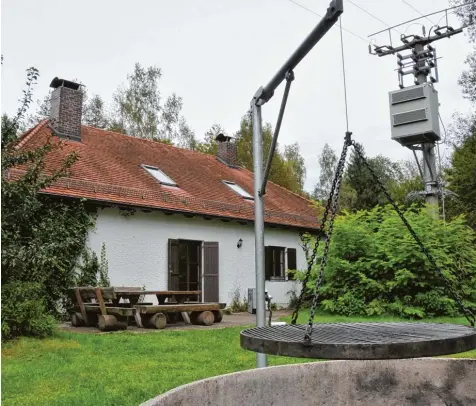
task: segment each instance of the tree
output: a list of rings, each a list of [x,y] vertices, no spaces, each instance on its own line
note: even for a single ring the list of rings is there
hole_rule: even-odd
[[[217,144],[215,140],[218,134],[222,133],[225,134],[227,133],[221,125],[215,123],[211,127],[205,134],[204,141],[200,142],[197,148],[198,151],[204,153],[214,155],[217,153]]]
[[[455,114],[454,121],[449,130],[450,136],[448,142],[453,148],[451,159],[451,167],[446,170],[448,178],[449,188],[456,193],[457,197],[449,202],[448,211],[452,216],[465,214],[469,225],[476,229],[475,201],[476,167],[474,156],[476,148],[476,114],[474,110],[469,115]],[[458,83],[461,87],[464,96],[472,102],[472,107],[476,106],[476,48],[467,58],[466,62],[467,70],[463,71]],[[470,42],[476,45],[476,27],[473,20],[476,15],[476,4],[474,2],[454,10],[462,25],[467,25]],[[461,0],[451,0],[452,5],[459,5],[467,2]]]
[[[476,125],[473,125],[472,134],[465,139],[461,146],[457,146],[451,157],[451,167],[447,171],[450,188],[458,195],[458,199],[453,199],[449,207],[450,214],[457,215],[461,213],[466,214],[468,224],[476,230],[476,166],[473,159],[476,155]]]
[[[42,195],[40,191],[62,177],[67,176],[77,157],[75,153],[69,155],[57,170],[46,172],[46,157],[53,151],[62,147],[63,143],[51,134],[42,145],[35,149],[16,148],[20,123],[32,100],[33,87],[39,75],[38,70],[31,68],[27,70],[27,85],[19,110],[14,118],[2,117],[1,164],[2,173],[1,186],[1,216],[2,306],[2,340],[21,335],[30,335],[43,336],[51,333],[56,323],[51,315],[60,316],[68,288],[72,286],[75,276],[77,258],[84,248],[88,232],[94,223],[92,215],[81,201],[66,203],[53,197]]]
[[[301,156],[300,151],[299,145],[296,141],[295,143],[290,145],[286,145],[284,151],[284,157],[288,165],[292,167],[293,172],[297,179],[298,184],[301,192],[303,189],[307,171],[305,166],[305,162],[303,157]]]
[[[269,175],[269,180],[287,189],[296,193],[303,193],[300,185],[299,174],[294,172],[294,166],[293,162],[288,162],[279,149],[279,144],[277,144],[275,153],[272,162]],[[248,116],[244,116],[241,121],[240,131],[235,134],[238,154],[238,159],[241,165],[253,172],[253,134],[251,121]],[[263,126],[262,132],[263,140],[263,165],[266,163],[273,137],[273,132],[271,124],[267,123]]]
[[[382,205],[387,203],[387,199],[367,167],[353,148],[351,154],[350,161],[344,176],[343,182],[347,191],[353,191],[352,207],[344,207],[347,209],[356,210],[371,209],[378,205]],[[381,155],[371,158],[366,158],[369,165],[380,181],[388,190],[396,189],[397,186],[401,186],[404,178],[400,165]],[[358,148],[363,152],[363,147],[358,144]]]
[[[108,118],[107,118],[104,107],[104,102],[100,96],[95,93],[90,100],[85,104],[83,112],[83,118],[82,120],[84,124],[97,128],[104,129],[108,128],[109,126]]]
[[[160,69],[155,67],[144,68],[137,62],[134,67],[134,72],[127,75],[128,83],[125,87],[119,87],[113,97],[113,100],[118,117],[117,121],[121,123],[129,135],[138,137],[151,139],[158,138],[158,126],[159,116],[161,108],[160,103],[161,96],[158,87],[158,82],[162,74]]]
[[[194,149],[197,144],[194,132],[187,123],[184,117],[180,115],[183,105],[183,99],[174,93],[162,104],[162,98],[159,88],[159,82],[162,76],[162,69],[152,66],[145,68],[136,62],[133,73],[127,75],[128,83],[123,87],[119,87],[113,96],[113,113],[110,120],[112,129],[127,133],[129,135],[177,145],[186,148]]]
[[[463,72],[458,82],[462,89],[464,96],[473,102],[476,102],[476,49],[474,49],[472,53],[469,54],[465,62],[468,68],[468,69]],[[476,2],[468,2],[465,0],[451,0],[451,5],[461,5],[466,3],[470,3],[468,5],[459,8],[455,10],[455,14],[459,17],[461,24],[467,26],[466,30],[469,35],[470,42],[476,43],[476,28],[474,21],[476,14]]]
[[[318,160],[320,168],[320,173],[319,180],[314,189],[313,196],[316,200],[323,201],[328,199],[337,168],[338,157],[332,148],[326,143],[323,148],[322,152],[319,156]]]

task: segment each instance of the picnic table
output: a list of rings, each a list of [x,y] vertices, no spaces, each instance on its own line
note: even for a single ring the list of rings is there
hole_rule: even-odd
[[[202,291],[178,291],[144,290],[139,287],[109,287],[105,288],[91,287],[77,287],[72,289],[77,303],[73,311],[71,318],[73,326],[97,324],[101,330],[106,330],[122,328],[127,328],[129,317],[133,317],[138,327],[147,327],[159,329],[165,328],[166,324],[176,322],[180,314],[185,322],[189,324],[209,325],[220,322],[222,318],[221,305],[217,303],[204,303],[188,301],[193,297],[200,297]],[[158,301],[158,305],[143,302],[144,295],[155,295]],[[84,303],[88,300],[94,299],[96,303]],[[121,299],[128,301],[120,304]]]
[[[172,303],[169,299],[175,299],[176,303],[180,304],[186,302],[192,297],[201,295],[201,291],[170,291],[148,290],[138,290],[134,289],[117,287],[114,291],[115,291],[117,299],[116,300],[118,303],[121,298],[128,299],[130,303],[134,305],[138,304],[140,298],[146,295],[156,295],[159,305],[165,304],[168,299],[168,303]]]

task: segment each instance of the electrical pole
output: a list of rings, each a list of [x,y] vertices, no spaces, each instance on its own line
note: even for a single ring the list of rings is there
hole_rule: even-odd
[[[445,38],[449,38],[454,35],[463,32],[463,27],[456,29],[448,25],[448,9],[440,11],[446,13],[446,25],[442,27],[438,26],[431,27],[428,37],[424,26],[422,35],[401,35],[400,39],[403,45],[394,48],[393,44],[380,46],[369,46],[369,52],[380,57],[390,55],[397,55],[399,88],[404,90],[404,76],[413,74],[415,87],[427,84],[431,86],[438,81],[438,71],[436,51],[430,44],[435,41]],[[438,207],[439,185],[437,177],[435,148],[436,142],[440,140],[439,131],[439,115],[438,105],[434,108],[433,127],[432,131],[423,131],[419,134],[414,131],[418,126],[417,120],[408,125],[408,137],[401,129],[398,138],[391,136],[404,146],[416,151],[422,151],[423,159],[423,179],[425,187],[425,199],[431,216],[438,219]],[[392,29],[404,23],[370,35],[372,36]],[[403,51],[411,51],[406,55],[400,54]],[[435,77],[431,76],[432,68],[435,72]],[[432,29],[435,34],[431,35]],[[427,80],[430,74],[430,81]],[[410,128],[411,124],[415,128]],[[411,102],[410,97],[407,101]],[[397,123],[392,125],[396,127]]]
[[[435,143],[422,143],[423,165],[423,172],[426,197],[425,196],[426,203],[429,209],[429,214],[436,219],[438,218],[438,191],[439,193],[436,166]],[[427,83],[428,70],[426,59],[422,59],[415,63],[415,84],[422,84]],[[424,55],[425,53],[424,45],[420,43],[415,43],[413,49],[413,53],[417,55]]]

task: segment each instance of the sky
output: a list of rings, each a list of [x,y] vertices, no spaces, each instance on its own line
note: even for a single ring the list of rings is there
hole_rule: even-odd
[[[329,0],[101,0],[1,0],[1,41],[3,60],[1,76],[1,111],[12,114],[16,111],[25,80],[25,70],[32,65],[41,71],[34,98],[41,99],[47,94],[51,80],[56,76],[66,79],[76,78],[86,85],[89,95],[98,94],[107,101],[132,70],[136,61],[147,67],[153,65],[162,68],[160,89],[164,98],[174,92],[183,98],[184,105],[182,113],[199,139],[214,123],[221,124],[230,135],[238,130],[241,117],[246,113],[256,90],[267,83],[320,20],[314,13],[325,15]],[[362,143],[368,156],[382,154],[394,160],[412,158],[411,152],[391,139],[388,92],[398,89],[396,56],[377,57],[368,53],[369,35],[393,25],[448,7],[448,0],[344,0],[343,35],[350,129],[355,140]],[[325,143],[340,152],[346,130],[340,32],[337,24],[311,51],[294,71],[296,78],[292,85],[279,137],[279,147],[298,142],[307,167],[306,190],[311,191],[319,177],[318,157]],[[439,93],[440,113],[447,128],[455,112],[468,112],[469,104],[462,96],[457,80],[464,68],[464,61],[471,48],[465,33],[433,43],[439,56],[439,82],[435,86]],[[284,87],[284,82],[263,109],[263,121],[275,125]],[[421,34],[423,23],[427,30],[445,15],[441,14],[398,27],[399,32]],[[389,44],[388,32],[372,37],[377,45]],[[455,16],[449,14],[450,24],[458,28],[459,23]],[[399,44],[399,34],[392,30],[393,44]],[[406,85],[411,85],[411,78],[407,77]]]

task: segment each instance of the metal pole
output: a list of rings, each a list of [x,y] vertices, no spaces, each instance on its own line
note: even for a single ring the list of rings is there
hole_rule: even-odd
[[[337,22],[339,17],[343,12],[343,0],[332,0],[325,15],[313,30],[283,65],[269,82],[262,90],[259,98],[266,102],[270,100],[273,95],[275,90],[285,78],[286,73],[293,71],[298,64],[330,29]]]
[[[438,191],[436,175],[436,166],[435,143],[422,143],[423,161],[423,170],[426,198],[426,202],[428,206],[430,214],[433,218],[438,218]],[[427,73],[419,71],[415,76],[418,84],[423,84],[427,82]],[[424,44],[415,44],[414,49],[418,54],[424,50]],[[426,66],[425,61],[415,63],[417,68]]]
[[[263,178],[263,182],[260,190],[260,194],[263,195],[266,193],[266,186],[270,171],[273,157],[275,152],[278,137],[288,97],[291,84],[294,79],[294,73],[291,71],[286,74],[286,84],[283,96],[282,102],[277,121],[273,137],[272,142],[268,155]]]
[[[264,270],[265,266],[264,237],[264,197],[260,195],[260,189],[262,184],[263,170],[262,137],[261,104],[255,97],[252,101],[253,146],[254,184],[254,208],[255,220],[254,224],[255,230],[255,260],[256,282],[256,327],[265,327],[266,322],[265,285],[265,274]],[[266,354],[257,353],[256,364],[258,368],[267,367],[267,358]]]

